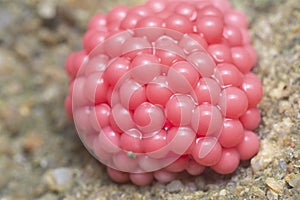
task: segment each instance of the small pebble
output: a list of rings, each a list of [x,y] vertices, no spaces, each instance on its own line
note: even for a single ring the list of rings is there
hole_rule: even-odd
[[[260,149],[259,153],[256,156],[252,158],[251,162],[251,166],[254,172],[257,172],[262,170],[266,168],[273,160],[277,152],[274,144],[267,140],[262,140],[260,144],[261,151]]]
[[[197,187],[195,183],[194,182],[190,182],[186,184],[186,190],[189,191],[193,192],[197,190]]]
[[[227,194],[227,190],[226,189],[222,189],[219,193],[220,196],[226,196]]]
[[[39,134],[34,132],[30,133],[26,134],[26,135],[23,140],[23,149],[28,152],[31,152],[39,148],[43,144],[43,140]]]
[[[206,185],[205,178],[201,176],[200,176],[195,179],[195,183],[199,191],[200,190],[205,190],[206,189]]]
[[[283,192],[283,183],[273,178],[267,178],[265,182],[268,187],[273,191],[278,194],[282,194]]]
[[[268,190],[267,193],[267,199],[270,200],[278,200],[278,196],[280,196],[278,194],[271,190]]]
[[[286,91],[285,93],[286,87],[286,83],[282,82],[279,82],[278,85],[278,87],[271,90],[270,92],[270,96],[275,99],[280,99],[286,96]]]
[[[285,165],[287,165],[284,159],[280,159],[279,161],[279,165],[282,170],[285,171],[287,170],[287,166]]]
[[[56,13],[56,6],[54,2],[55,1],[41,1],[38,6],[38,14],[39,14],[41,18],[46,19],[53,19],[56,15],[57,11]]]
[[[171,182],[166,186],[167,191],[171,193],[175,193],[180,192],[183,188],[184,187],[181,181],[177,180],[175,180]]]
[[[44,175],[44,181],[48,189],[52,191],[61,192],[67,191],[72,186],[74,182],[74,178],[75,172],[73,169],[67,168],[65,168],[61,167],[63,168],[59,168],[48,170]]]
[[[300,192],[300,174],[296,174],[292,173],[288,175],[285,177],[285,181],[289,184],[288,185],[294,188],[299,192]]]
[[[263,199],[261,198],[265,198],[265,192],[261,189],[255,186],[254,185],[251,189],[251,192],[257,197]]]

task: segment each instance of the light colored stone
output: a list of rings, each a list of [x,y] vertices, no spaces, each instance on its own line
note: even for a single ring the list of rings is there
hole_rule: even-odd
[[[43,178],[46,185],[48,189],[52,191],[61,192],[66,191],[73,185],[74,181],[75,169],[65,168],[61,167],[63,168],[58,168],[49,170],[45,173]]]
[[[41,1],[38,6],[38,13],[42,18],[47,19],[53,19],[56,15],[57,11],[56,10],[56,6],[54,2],[55,1],[49,1],[45,0],[47,1]]]
[[[219,192],[220,197],[221,196],[226,196],[227,194],[227,190],[223,189]]]
[[[273,160],[274,159],[276,150],[277,150],[274,144],[267,140],[262,140],[260,144],[260,150],[258,154],[254,157],[252,158],[251,162],[251,166],[254,172],[256,172],[265,169]]]
[[[300,192],[300,174],[296,174],[292,173],[290,174],[285,177],[285,181],[292,187],[294,188]]]
[[[284,183],[273,178],[267,178],[265,182],[268,187],[273,191],[278,194],[282,194],[283,193],[283,189]]]
[[[176,193],[181,191],[181,189],[182,191],[184,187],[181,181],[177,180],[175,180],[171,182],[166,186],[167,191],[171,193]]]

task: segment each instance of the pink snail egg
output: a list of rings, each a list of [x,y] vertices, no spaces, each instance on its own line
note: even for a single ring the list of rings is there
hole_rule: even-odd
[[[189,125],[192,119],[192,115],[195,105],[193,101],[189,96],[183,95],[173,95],[169,100],[166,105],[165,110],[165,114],[168,120],[175,126],[180,126]]]
[[[169,89],[168,83],[166,79],[166,76],[158,76],[152,81],[147,84],[146,91],[146,96],[149,102],[153,103],[154,104],[159,104],[163,106],[165,106],[167,102],[169,99],[173,94],[170,88]]]
[[[158,106],[152,104],[148,102],[144,102],[137,107],[134,112],[133,119],[137,126],[142,132],[146,133],[150,133],[154,132],[159,131],[162,129],[165,122],[165,118],[163,110]]]
[[[249,160],[259,151],[259,137],[254,131],[259,125],[261,118],[258,105],[263,95],[262,84],[259,78],[251,72],[257,61],[256,50],[252,47],[246,15],[232,8],[228,0],[183,0],[179,1],[165,0],[149,0],[144,4],[131,7],[117,6],[107,13],[100,13],[91,18],[85,35],[82,40],[83,49],[70,54],[65,63],[65,70],[70,78],[68,94],[65,100],[65,108],[69,117],[73,120],[80,138],[92,155],[106,166],[109,177],[117,183],[131,182],[136,185],[145,186],[155,181],[166,183],[184,175],[196,176],[201,175],[207,167],[220,174],[229,174],[235,171],[241,160]]]

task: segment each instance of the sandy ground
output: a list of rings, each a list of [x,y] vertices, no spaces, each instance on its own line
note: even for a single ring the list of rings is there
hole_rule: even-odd
[[[250,1],[232,0],[235,7],[245,12],[249,18],[253,42],[259,57],[259,61],[254,71],[262,78],[265,94],[260,106],[262,113],[262,122],[257,131],[261,139],[261,151],[249,162],[243,162],[234,174],[226,176],[217,175],[208,171],[202,176],[194,178],[174,181],[166,185],[155,183],[146,187],[137,187],[130,184],[120,185],[113,183],[105,173],[105,168],[89,155],[78,138],[71,122],[67,119],[63,106],[68,80],[63,67],[65,59],[70,52],[81,48],[81,39],[90,17],[98,12],[105,12],[115,5],[120,4],[121,0],[91,0],[87,1],[73,0],[47,0],[43,1],[33,0],[0,0],[0,174],[0,200],[26,199],[51,200],[62,199],[66,200],[85,199],[91,200],[100,199],[254,199],[284,199],[295,200],[300,199],[300,34],[300,5],[298,0],[256,0]],[[137,1],[132,0],[125,3],[129,5],[137,4]]]

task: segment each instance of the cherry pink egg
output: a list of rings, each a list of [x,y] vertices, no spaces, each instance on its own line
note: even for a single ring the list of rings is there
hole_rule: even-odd
[[[206,137],[202,138],[198,138],[194,147],[192,155],[195,161],[199,164],[203,166],[212,166],[217,164],[220,160],[222,156],[222,148],[220,144],[218,142],[216,138],[212,137]]]
[[[107,25],[107,27],[108,31],[112,33],[115,32],[120,31],[120,23],[122,22],[118,21],[113,21]]]
[[[115,7],[108,13],[107,18],[107,23],[111,23],[118,22],[122,21],[127,15],[128,9],[128,7],[124,6],[119,6]]]
[[[196,51],[203,51],[207,49],[208,45],[205,39],[199,35],[194,33],[190,33],[192,34],[184,35],[182,38],[179,42],[179,46],[185,51],[185,53],[189,54]]]
[[[155,46],[155,50],[162,50],[168,52],[170,52],[182,57],[183,59],[185,55],[181,47],[177,45],[178,41],[173,37],[178,37],[178,39],[180,39],[182,38],[182,34],[175,32],[172,30],[168,30],[164,29],[166,35],[160,37],[155,41],[154,46]],[[167,65],[169,64],[164,64]]]
[[[208,6],[212,5],[210,1],[191,1],[195,7],[199,10]]]
[[[94,129],[98,131],[101,131],[103,127],[109,126],[109,118],[111,113],[111,109],[109,105],[105,104],[100,104],[96,106],[93,106],[91,109],[91,113],[89,117],[89,119]]]
[[[219,17],[211,16],[205,16],[198,18],[198,19],[196,23],[198,33],[202,34],[208,43],[217,43],[221,41],[224,26],[224,22]]]
[[[122,55],[125,55],[131,58],[135,57],[138,52],[142,52],[149,53],[151,52],[151,45],[147,39],[143,38],[134,37],[125,41],[121,47],[122,51]]]
[[[174,30],[180,32],[185,33],[189,33],[193,31],[193,27],[192,22],[188,21],[190,20],[184,16],[176,14],[174,14],[172,15],[166,19],[166,25],[165,23],[166,28]]]
[[[115,86],[120,79],[129,72],[130,66],[130,61],[127,59],[123,57],[117,57],[110,63],[108,65],[103,75],[105,79],[110,85]]]
[[[131,173],[129,176],[131,181],[135,184],[141,186],[150,185],[153,180],[153,174],[151,173]]]
[[[245,15],[239,11],[235,10],[233,10],[227,13],[226,14],[224,19],[226,24],[229,25],[235,26],[243,28],[248,28],[248,21]]]
[[[263,92],[261,82],[259,78],[255,75],[253,73],[249,73],[244,76],[242,85],[242,89],[246,94],[249,101],[249,107],[255,107],[262,98],[263,94]]]
[[[89,22],[88,27],[88,29],[95,29],[101,31],[107,31],[106,25],[107,25],[106,15],[104,14],[98,14],[94,16],[93,16]]]
[[[224,148],[222,151],[222,155],[220,161],[215,165],[211,167],[213,170],[220,174],[229,174],[235,171],[238,166],[240,162],[240,157],[238,151],[234,148]]]
[[[258,108],[249,108],[240,118],[240,120],[242,123],[245,129],[249,130],[253,130],[258,127],[259,124],[261,120],[261,116],[260,112]]]
[[[254,156],[258,151],[259,149],[259,139],[258,137],[254,132],[250,131],[245,131],[244,135],[245,135],[243,140],[237,147],[238,153],[239,151],[240,159],[243,160],[247,160]]]
[[[101,144],[98,139],[97,139],[93,141],[93,145],[92,149],[95,156],[102,162],[106,164],[110,162],[111,162],[112,158],[112,154],[105,151],[101,145]]]
[[[157,13],[157,15],[155,15],[162,19],[165,20],[169,17],[174,13],[170,10],[168,9],[166,9],[161,12]],[[163,27],[165,27],[165,21],[164,22]]]
[[[150,16],[146,17],[140,20],[137,24],[137,28],[153,27],[162,27],[163,25],[163,20],[155,16]]]
[[[103,72],[106,68],[109,60],[108,56],[104,55],[101,55],[94,57],[91,59],[83,66],[84,70],[84,75],[87,76],[90,74],[95,73]]]
[[[142,37],[146,37],[149,42],[153,42],[155,41],[164,34],[163,24],[164,22],[163,20],[156,16],[150,16],[140,19],[136,26],[136,29],[134,30],[135,36]]]
[[[234,26],[226,26],[224,27],[223,36],[231,46],[238,46],[242,44],[243,40],[242,33],[241,34],[240,29]]]
[[[217,107],[210,104],[202,104],[198,106],[197,106],[194,111],[192,117],[191,125],[192,127],[196,132],[199,136],[212,135],[218,135],[223,123],[223,119],[222,115],[220,111]]]
[[[128,110],[120,104],[117,104],[113,106],[111,111],[111,115],[113,118],[117,126],[123,131],[127,131],[130,129],[135,127],[135,123],[133,121],[132,116],[129,110]]]
[[[142,139],[142,133],[137,129],[133,128],[126,131],[122,134],[121,133],[120,142],[120,146],[123,150],[132,152],[137,153],[141,153],[143,152]]]
[[[182,95],[178,94],[180,95],[173,95],[169,100],[166,105],[165,110],[166,117],[173,125],[178,126],[182,126],[189,125],[191,121],[192,117],[193,110],[195,107],[195,103],[191,97],[186,95]]]
[[[223,123],[223,126],[218,139],[219,142],[223,147],[228,148],[234,147],[236,146],[243,140],[244,136],[244,129],[243,125],[239,120],[233,119],[225,119]]]
[[[187,61],[193,65],[198,72],[201,77],[210,77],[214,72],[216,66],[214,61],[213,61],[212,57],[207,54],[207,52],[199,51],[197,51],[192,53],[187,57]]]
[[[140,104],[146,101],[145,86],[142,85],[132,79],[127,79],[129,80],[124,81],[121,85],[119,93],[120,97],[121,104],[126,108],[132,110],[136,109]]]
[[[136,13],[131,13],[129,14],[124,18],[120,24],[120,28],[125,30],[129,28],[135,28],[137,24],[142,18],[142,16]]]
[[[208,51],[212,56],[215,62],[218,63],[231,63],[232,61],[232,57],[230,48],[226,45],[222,44],[212,44],[214,45],[209,45],[208,50]]]
[[[246,95],[242,90],[235,87],[229,87],[224,89],[223,89],[220,100],[219,105],[220,106],[222,111],[225,115],[227,117],[235,119],[238,118],[243,115],[246,111],[248,107],[248,99]]]
[[[155,12],[160,12],[164,10],[166,8],[167,4],[165,1],[157,0],[150,0],[148,1],[147,1],[145,5],[152,9]]]
[[[240,47],[234,47],[230,49],[232,50],[231,51],[233,63],[241,72],[246,73],[250,71],[253,66],[253,61],[250,54],[249,53],[246,48]]]
[[[90,132],[87,134],[81,135],[81,140],[84,142],[85,146],[87,149],[88,150],[92,153],[93,151],[93,146],[94,142],[98,135],[98,133],[96,132]]]
[[[199,18],[205,16],[210,16],[219,17],[221,20],[223,17],[223,13],[217,8],[211,5],[208,5],[202,8],[198,11],[198,16]]]
[[[157,76],[154,80],[147,84],[146,89],[146,96],[149,102],[153,103],[154,104],[161,104],[159,105],[165,106],[170,97],[174,94],[173,93],[169,87],[168,84],[166,76]]]
[[[73,79],[77,76],[77,75],[79,71],[83,71],[79,69],[87,62],[87,56],[85,51],[83,50],[84,51],[73,52],[67,59],[65,64],[65,68],[72,80]]]
[[[129,174],[126,172],[122,172],[117,170],[110,167],[107,167],[107,172],[113,181],[117,182],[118,183],[124,183],[129,182]]]
[[[79,107],[81,108],[77,108],[73,114],[74,120],[76,123],[76,128],[80,136],[86,136],[84,135],[94,134],[95,130],[93,129],[92,125],[89,120],[90,110],[90,108],[88,107]]]
[[[189,157],[186,155],[182,155],[184,156],[181,156],[176,160],[169,165],[164,168],[164,170],[171,172],[181,172],[187,168],[189,161]]]
[[[132,61],[132,68],[137,67],[142,65],[153,64],[157,64],[159,63],[159,59],[154,55],[150,54],[143,54],[141,55],[137,55]]]
[[[170,87],[173,91],[181,93],[188,93],[197,83],[199,79],[199,74],[193,65],[185,61],[180,61],[173,64],[168,71],[167,76],[167,80]]]
[[[107,38],[103,44],[104,45],[105,53],[112,58],[118,57],[121,56],[122,50],[121,48],[113,48],[111,47],[118,46],[122,46],[125,41],[132,37],[132,33],[129,31],[123,31],[118,33],[117,33]]]
[[[120,128],[119,128],[118,124],[117,124],[115,119],[114,119],[113,115],[110,115],[109,118],[110,126],[112,130],[118,133],[123,133],[124,131]]]
[[[197,16],[196,9],[195,7],[190,4],[183,3],[176,5],[175,11],[176,13],[184,16],[188,19],[192,21],[193,20],[195,20]]]
[[[143,139],[142,143],[144,148],[145,152],[151,152],[158,151],[163,148],[167,145],[167,135],[166,131],[162,130],[159,131],[155,133],[144,136]]]
[[[196,101],[198,104],[207,103],[215,105],[218,103],[220,96],[221,88],[219,84],[214,79],[210,78],[201,78],[197,84],[194,88],[193,92],[195,93],[196,97]]]
[[[182,155],[190,146],[193,142],[195,138],[196,134],[195,133],[191,128],[187,127],[174,127],[169,130],[167,135],[168,145],[168,146],[170,150],[178,155]]]
[[[104,42],[107,36],[107,33],[103,31],[93,30],[95,29],[91,30],[90,30],[84,35],[83,42],[82,41],[84,49],[88,52],[90,52],[94,49],[100,44]]]
[[[186,170],[190,175],[197,176],[203,173],[205,169],[205,167],[201,165],[199,165],[196,161],[195,162],[192,158],[189,162],[187,167]]]
[[[77,78],[76,78],[72,84],[73,86],[71,87],[73,87],[71,95],[72,95],[72,104],[74,108],[78,108],[78,107],[90,105],[92,104],[91,101],[93,102],[93,99],[87,97],[90,96],[92,96],[92,94],[85,91],[86,89],[86,85],[87,85],[89,81],[88,82],[87,78],[79,77]],[[95,77],[94,75],[91,75],[91,82],[94,83]],[[93,88],[98,87],[93,85],[93,86],[89,88]],[[92,92],[96,91],[94,89],[91,93],[96,94]],[[82,94],[86,94],[86,95],[82,95]],[[87,94],[88,96],[86,96]]]
[[[167,170],[159,170],[154,172],[154,176],[157,181],[161,183],[166,183],[171,181],[175,179],[177,175],[177,173],[171,172],[165,171]]]
[[[100,133],[99,132],[98,140],[99,144],[103,150],[104,150],[109,153],[115,153],[120,151],[119,145],[120,141],[120,135],[114,131],[109,127],[104,127]]]
[[[160,75],[161,71],[161,65],[159,64],[159,60],[155,55],[149,54],[144,54],[142,55],[138,55],[132,60],[131,67],[131,75],[133,78],[133,79],[142,84],[145,83],[147,83],[151,81],[156,77]]]
[[[133,118],[138,128],[144,133],[152,133],[161,130],[163,127],[165,122],[165,118],[163,109],[158,106],[152,104],[147,102],[144,102],[135,109],[134,113]]]
[[[176,52],[171,50],[171,51],[164,50],[160,49],[158,49],[155,51],[156,55],[160,58],[161,65],[162,64],[166,66],[170,66],[174,63],[178,61],[182,61],[183,59],[181,55]],[[166,74],[168,70],[165,70],[168,68],[164,68],[163,70],[162,68],[162,72],[165,74]]]
[[[137,171],[138,169],[138,165],[137,160],[133,157],[130,155],[132,154],[127,152],[121,151],[118,153],[113,155],[113,161],[115,169],[120,171],[133,173]]]
[[[222,64],[218,64],[216,69],[215,74],[216,77],[219,81],[221,86],[225,87],[228,86],[240,87],[242,83],[243,79],[243,75],[234,65],[227,63],[220,63]]]
[[[138,158],[139,168],[144,172],[152,172],[163,168],[165,164],[162,159],[159,159],[153,158],[146,154],[141,154],[143,155],[139,155]]]
[[[104,80],[102,71],[99,73],[94,73],[88,76],[84,86],[85,94],[88,99],[95,105],[106,102],[106,94],[108,89],[108,85],[106,81]]]
[[[153,16],[153,11],[151,10],[152,9],[144,5],[138,5],[131,9],[129,13],[131,14],[134,13],[140,16],[145,17],[149,16]]]
[[[130,72],[133,79],[139,83],[144,84],[145,84],[151,81],[156,77],[160,75],[161,71],[161,66],[160,64],[152,63],[148,63],[150,64],[141,65],[134,67],[132,67],[132,69]]]
[[[231,9],[231,5],[229,1],[227,0],[211,0],[211,1],[213,5],[214,6],[224,13],[224,14],[228,12],[228,11],[233,9]]]

